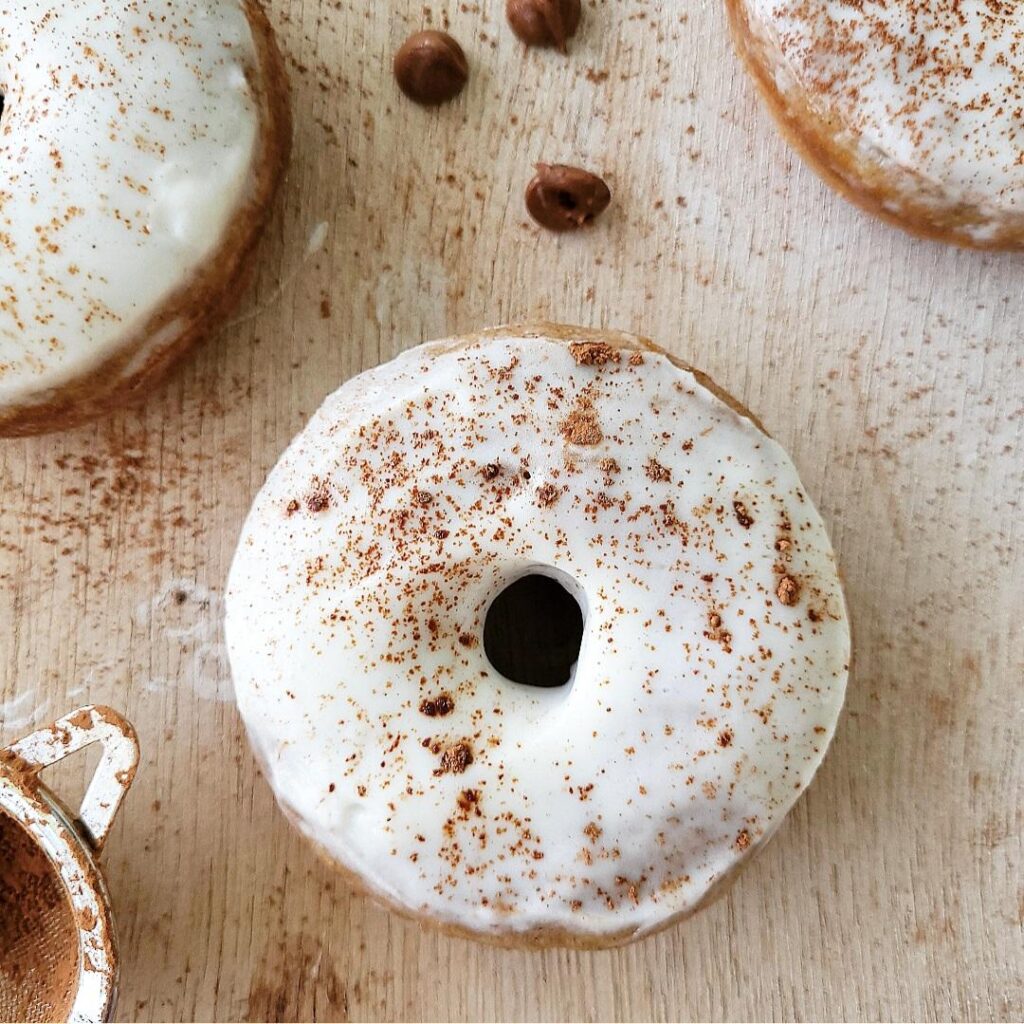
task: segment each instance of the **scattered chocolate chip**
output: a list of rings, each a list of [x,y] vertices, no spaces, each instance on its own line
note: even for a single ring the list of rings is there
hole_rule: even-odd
[[[581,18],[581,0],[506,0],[506,15],[510,26],[517,37],[529,46],[553,46],[565,53],[567,41],[576,34]]]
[[[526,206],[532,218],[543,227],[553,231],[575,230],[589,223],[607,208],[611,200],[611,193],[606,183],[598,176],[581,169],[564,165],[550,165],[542,163],[536,165],[537,173],[528,186],[526,192]]]
[[[465,53],[457,41],[447,33],[435,30],[425,30],[410,36],[396,53],[393,66],[396,79],[403,93],[415,102],[428,106],[437,105],[452,99],[460,93],[468,80],[469,70]]]
[[[501,473],[501,467],[495,463],[488,463],[480,470],[481,474],[485,480],[490,481],[496,479]]]

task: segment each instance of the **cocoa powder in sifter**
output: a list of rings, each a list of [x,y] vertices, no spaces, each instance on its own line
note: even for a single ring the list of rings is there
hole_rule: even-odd
[[[64,1021],[69,1015],[75,994],[79,969],[79,948],[78,931],[70,901],[53,865],[28,833],[9,815],[0,810],[0,1021],[51,1022]]]

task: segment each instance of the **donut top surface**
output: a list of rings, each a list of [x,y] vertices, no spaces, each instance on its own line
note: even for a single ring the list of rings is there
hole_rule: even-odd
[[[810,780],[831,738],[845,691],[849,643],[845,608],[829,540],[784,450],[661,353],[531,336],[523,328],[466,342],[424,345],[352,380],[329,398],[275,467],[244,528],[227,591],[227,636],[239,704],[253,743],[284,809],[305,833],[376,892],[407,909],[473,932],[495,935],[583,935],[605,943],[641,934],[690,909],[773,830]],[[577,596],[586,616],[583,642],[572,682],[550,691],[519,685],[498,676],[482,648],[488,606],[509,582],[533,571],[555,575]]]
[[[154,312],[187,281],[214,251],[247,192],[257,147],[259,116],[247,76],[255,65],[255,44],[241,0],[131,0],[115,3],[98,0],[0,0],[0,92],[5,98],[0,124],[0,250],[5,271],[0,287],[0,404],[16,404],[91,370],[144,333]]]
[[[741,0],[769,32],[784,57],[788,71],[776,74],[779,87],[806,90],[812,105],[856,135],[866,153],[912,171],[941,188],[942,198],[982,206],[994,217],[1007,213],[1024,214],[1024,6],[1015,0],[891,0],[860,2],[845,0]]]

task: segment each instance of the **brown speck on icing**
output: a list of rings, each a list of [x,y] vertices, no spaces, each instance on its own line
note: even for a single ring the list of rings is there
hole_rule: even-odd
[[[550,483],[547,483],[537,489],[537,504],[542,507],[548,507],[554,504],[558,499],[561,493],[559,488]]]
[[[315,478],[311,489],[305,499],[305,503],[308,510],[312,513],[318,513],[329,509],[331,502],[329,486],[318,478]]]
[[[648,479],[653,482],[667,482],[671,480],[671,471],[664,466],[653,457],[650,457],[645,464],[644,471]]]
[[[457,798],[457,804],[463,815],[468,817],[471,813],[481,817],[480,803],[481,795],[478,789],[466,789],[461,792]]]
[[[483,478],[488,481],[494,481],[501,473],[501,468],[499,464],[495,463],[489,463],[481,468],[480,472]]]
[[[721,644],[726,653],[731,653],[732,633],[723,626],[723,621],[720,614],[713,612],[708,615],[708,629],[704,632],[704,636],[713,641]]]
[[[563,422],[561,426],[561,433],[565,440],[571,444],[583,447],[599,445],[603,439],[603,435],[598,420],[596,412],[589,400],[582,397],[576,407]]]
[[[779,581],[776,590],[776,594],[782,604],[789,606],[796,605],[799,599],[800,590],[799,585],[795,579],[788,575],[783,575]]]
[[[738,850],[746,850],[750,846],[752,841],[750,833],[747,829],[742,829],[737,835],[735,841],[735,845]]]
[[[621,357],[619,349],[613,347],[605,343],[589,341],[570,343],[569,349],[577,364],[583,366],[603,366],[609,363],[618,363]]]
[[[736,518],[741,527],[748,529],[754,524],[754,519],[750,514],[745,503],[737,499],[733,501],[733,507]]]
[[[474,760],[471,746],[464,740],[444,750],[439,767],[435,769],[433,774],[437,776],[447,774],[462,774]]]
[[[455,708],[455,704],[450,694],[442,693],[439,696],[422,700],[419,706],[420,712],[428,717],[444,717],[451,713]]]

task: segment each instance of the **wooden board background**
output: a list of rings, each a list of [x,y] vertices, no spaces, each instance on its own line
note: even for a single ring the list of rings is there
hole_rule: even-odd
[[[121,1019],[330,1019],[1021,1018],[1024,1013],[1024,625],[1024,265],[1019,257],[968,253],[912,240],[863,216],[827,192],[779,140],[733,56],[718,0],[586,0],[586,24],[569,57],[523,50],[504,26],[503,1],[277,0],[270,7],[293,71],[296,152],[283,199],[237,322],[190,357],[142,407],[72,434],[0,444],[0,738],[7,740],[87,700],[111,703],[136,722],[144,747],[143,767],[104,858],[124,947]],[[856,666],[837,740],[816,783],[770,846],[726,898],[690,923],[620,952],[501,952],[423,931],[352,895],[285,824],[253,763],[233,704],[220,627],[224,578],[243,516],[271,464],[325,395],[350,376],[424,339],[534,315],[642,331],[703,368],[757,412],[794,455],[830,526],[846,575],[856,635]],[[604,172],[616,192],[613,210],[588,234],[556,239],[526,222],[521,195],[535,160],[577,162]],[[428,113],[402,100],[389,75],[391,53],[410,30],[448,22],[472,59],[472,83],[456,105]]]

